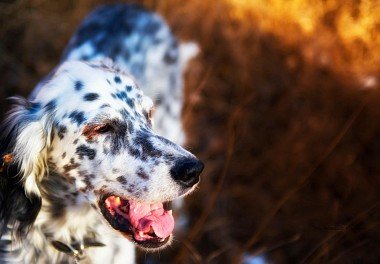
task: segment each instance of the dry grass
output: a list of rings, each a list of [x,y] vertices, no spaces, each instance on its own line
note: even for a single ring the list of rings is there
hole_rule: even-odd
[[[142,255],[141,260],[178,263],[223,262],[240,262],[243,253],[265,254],[276,263],[377,263],[380,257],[378,246],[380,242],[379,188],[380,184],[380,102],[379,81],[380,76],[379,5],[377,1],[263,1],[145,0],[146,6],[161,13],[181,38],[195,40],[201,45],[202,53],[191,65],[186,77],[186,104],[183,115],[191,149],[205,161],[206,169],[198,192],[187,199],[187,211],[190,218],[189,230],[178,236],[172,248],[155,255]],[[63,49],[75,27],[86,13],[102,1],[58,1],[37,0],[33,1],[16,1],[12,4],[1,3],[0,65],[2,80],[0,112],[4,111],[4,97],[15,94],[27,94],[38,80],[55,66]]]

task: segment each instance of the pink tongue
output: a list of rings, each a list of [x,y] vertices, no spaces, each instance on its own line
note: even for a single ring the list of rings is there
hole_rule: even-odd
[[[141,203],[134,201],[130,200],[129,203],[130,207],[129,212],[130,221],[132,225],[140,231],[147,233],[149,232],[151,227],[156,235],[161,238],[165,238],[169,236],[172,232],[174,228],[174,219],[170,211],[164,211],[162,203],[149,204],[147,203]]]

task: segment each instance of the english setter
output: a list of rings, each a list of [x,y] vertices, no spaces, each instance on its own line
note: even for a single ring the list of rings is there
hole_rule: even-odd
[[[71,39],[60,64],[34,90],[28,99],[14,98],[15,104],[6,118],[2,132],[0,174],[0,218],[1,222],[0,263],[69,263],[73,262],[98,263],[133,263],[135,258],[134,245],[144,249],[154,249],[161,248],[170,243],[174,226],[172,212],[163,204],[191,192],[198,183],[203,164],[193,155],[178,145],[184,140],[180,119],[182,100],[182,74],[187,62],[197,51],[197,45],[190,43],[179,44],[164,21],[157,15],[137,5],[119,4],[100,7],[87,17]],[[157,112],[153,113],[153,101],[147,96],[153,97]]]

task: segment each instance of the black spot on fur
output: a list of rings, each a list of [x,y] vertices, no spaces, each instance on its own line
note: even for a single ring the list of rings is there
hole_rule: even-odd
[[[85,94],[83,98],[85,102],[86,101],[93,101],[99,98],[99,95],[96,93],[88,93],[86,94]]]
[[[132,99],[129,98],[128,97],[126,101],[128,105],[132,108],[134,108],[134,103]]]
[[[135,185],[133,184],[129,184],[131,185],[128,185],[127,191],[131,193],[134,193],[135,189]]]
[[[164,56],[164,62],[167,64],[173,64],[177,62],[178,58],[178,53],[176,49],[171,49],[167,50]]]
[[[45,111],[51,112],[55,110],[57,106],[56,100],[52,100],[46,104],[44,108],[47,110]]]
[[[84,170],[79,170],[81,171],[78,171],[79,176],[84,177],[87,173],[88,175],[88,172]]]
[[[28,109],[30,113],[30,114],[34,114],[38,112],[41,108],[41,107],[40,103],[31,103],[29,108]]]
[[[64,134],[67,132],[67,128],[65,126],[61,125],[58,127],[58,133],[57,131],[58,137],[62,140],[64,138]]]
[[[132,86],[128,85],[126,87],[126,91],[129,92],[132,90]]]
[[[75,139],[73,142],[74,146],[75,145],[78,143],[78,139]]]
[[[73,158],[71,158],[70,161],[70,163],[64,165],[63,168],[65,173],[67,173],[72,170],[77,168],[81,165],[79,163],[75,163]]]
[[[74,87],[76,91],[78,91],[82,89],[84,85],[81,81],[77,81],[74,83]]]
[[[125,177],[124,176],[120,176],[116,178],[118,182],[124,185],[127,184],[127,181]]]
[[[93,174],[87,174],[87,177],[90,179],[94,179],[97,177]]]
[[[84,115],[84,112],[80,111],[73,111],[69,116],[69,117],[73,123],[77,123],[78,126],[82,124],[86,119]]]
[[[61,157],[62,157],[63,160],[66,156],[66,152],[64,152]]]
[[[110,150],[113,155],[118,154],[123,146],[125,146],[127,142],[127,124],[123,122],[119,122],[115,121],[115,124],[113,124],[114,129],[114,133],[106,137],[104,142],[110,142]],[[105,146],[104,150],[109,148],[107,148]]]
[[[134,129],[133,124],[130,120],[127,120],[127,125],[128,131],[131,135],[132,134],[134,133]]]
[[[117,98],[123,101],[127,101],[128,97],[125,91],[119,91],[115,94]]]
[[[148,134],[150,133],[144,132],[138,132],[137,136],[135,139],[135,144],[141,147],[143,153],[142,154],[142,158],[145,159],[148,157],[162,157],[163,155],[162,151],[156,148],[151,141],[152,138],[154,138]]]
[[[48,201],[46,205],[48,208],[46,211],[55,219],[65,217],[67,205],[68,206],[76,203],[77,192],[72,189],[72,184],[67,179],[56,173],[51,172],[48,177],[44,177],[41,183],[41,192],[44,198]]]
[[[129,148],[128,149],[128,153],[132,156],[136,158],[140,158],[141,156],[141,152],[136,148],[131,147]]]
[[[110,107],[110,104],[103,104],[99,107],[102,109],[103,108]]]
[[[145,180],[148,180],[149,179],[149,175],[143,170],[144,169],[140,167],[137,172],[137,175],[141,178]]]
[[[120,110],[119,112],[122,116],[124,120],[128,120],[130,116],[130,114],[128,110],[124,109]]]
[[[53,218],[60,218],[65,216],[66,212],[66,204],[64,203],[59,203],[56,201],[50,205],[49,206],[50,209],[49,212]],[[70,198],[70,196],[64,198],[66,198],[66,199]]]
[[[108,84],[110,84],[112,83],[107,79],[106,80]]]
[[[143,192],[139,189],[135,190],[133,194],[135,195],[133,196],[140,197],[141,197],[142,193]]]
[[[83,180],[86,186],[87,187],[85,187],[87,191],[93,190],[94,189],[94,185],[92,183],[91,179],[92,179],[91,175],[85,175],[84,179]]]
[[[87,146],[82,144],[76,148],[76,154],[78,154],[79,158],[82,159],[86,156],[87,157],[91,160],[93,160],[95,158],[96,154],[96,150],[94,149],[92,149]]]
[[[121,80],[119,76],[115,76],[114,79],[115,83],[119,83],[117,84],[121,83]]]

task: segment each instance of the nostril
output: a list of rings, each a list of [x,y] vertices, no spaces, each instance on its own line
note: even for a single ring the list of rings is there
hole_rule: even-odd
[[[181,180],[185,182],[191,181],[193,179],[197,178],[200,174],[202,171],[204,166],[201,162],[197,162],[194,166],[194,164],[192,164],[187,168],[186,169],[183,176]]]
[[[199,182],[199,176],[202,171],[204,167],[203,163],[198,160],[194,158],[185,158],[187,159],[182,159],[176,162],[176,163],[171,170],[171,175],[173,179],[184,187],[188,188],[193,186],[194,185]]]

